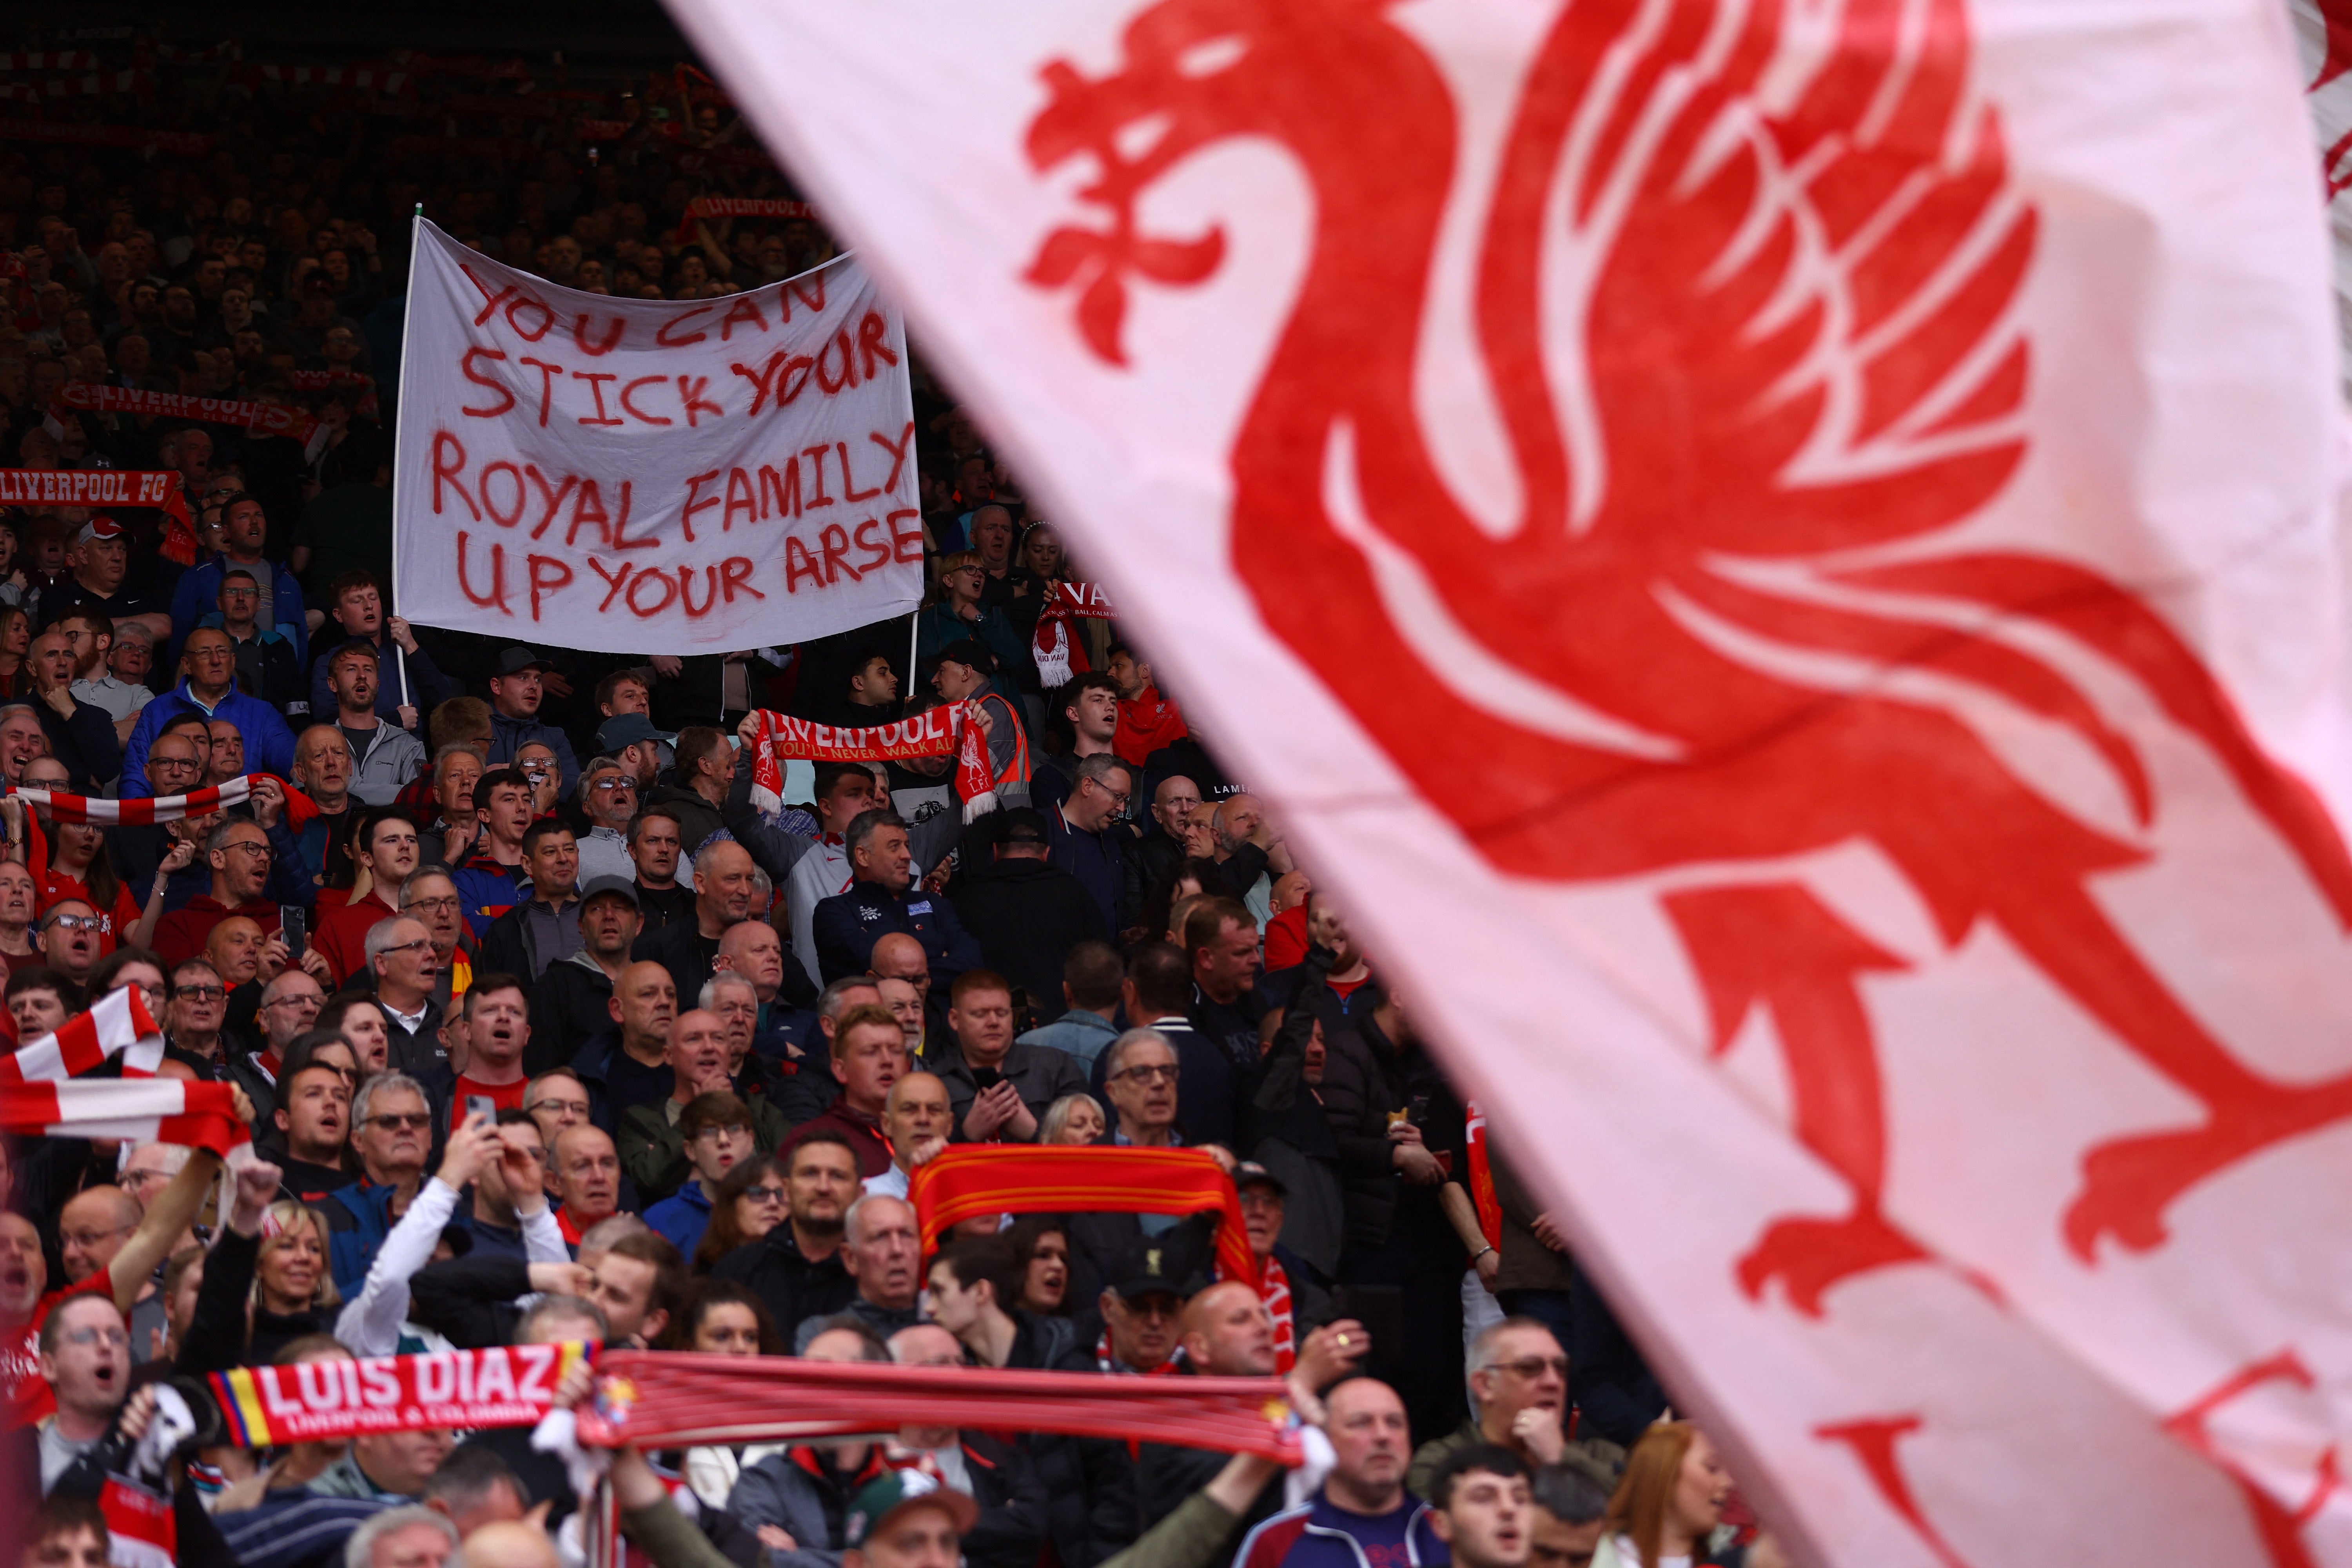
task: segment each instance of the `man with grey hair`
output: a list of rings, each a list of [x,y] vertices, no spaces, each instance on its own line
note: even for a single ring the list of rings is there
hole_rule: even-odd
[[[583,887],[603,877],[632,881],[636,870],[628,852],[626,828],[637,807],[639,796],[636,782],[614,756],[593,758],[582,771],[577,794],[578,805],[592,826],[576,842],[579,857],[578,879]]]
[[[433,998],[441,966],[431,934],[421,920],[404,915],[381,921],[370,928],[364,941],[365,962],[375,979],[375,998],[385,1018],[389,1043],[388,1062],[397,1071],[420,1074],[436,1071],[446,1064],[446,1051],[438,1039],[442,1011]]]
[[[1569,1359],[1549,1325],[1532,1317],[1509,1317],[1482,1331],[1472,1342],[1467,1369],[1473,1414],[1459,1430],[1427,1441],[1414,1453],[1405,1483],[1415,1495],[1427,1496],[1431,1479],[1455,1452],[1482,1445],[1500,1446],[1534,1468],[1562,1463],[1575,1453],[1579,1468],[1614,1478],[1622,1468],[1626,1450],[1601,1436],[1570,1439],[1564,1424],[1568,1410]]]
[[[427,1481],[423,1493],[423,1503],[455,1527],[459,1540],[467,1539],[486,1524],[520,1521],[526,1513],[521,1485],[505,1461],[485,1448],[455,1448]]]
[[[409,1504],[385,1510],[364,1521],[346,1540],[343,1561],[346,1568],[440,1568],[459,1547],[460,1532],[446,1514],[424,1504]]]
[[[431,1000],[446,1015],[451,1003],[451,985],[456,958],[465,932],[461,896],[446,868],[419,868],[405,879],[398,890],[401,913],[423,922],[432,941],[436,980]]]
[[[845,1215],[841,1261],[857,1288],[857,1294],[844,1310],[887,1337],[920,1321],[921,1251],[916,1212],[905,1200],[871,1193],[852,1203]],[[825,1325],[829,1314],[806,1318],[798,1327],[794,1338],[794,1353],[801,1353]]]
[[[1105,751],[1077,760],[1073,790],[1064,802],[1047,801],[1044,813],[1048,828],[1047,858],[1050,864],[1074,877],[1100,910],[1105,933],[1122,930],[1119,907],[1125,882],[1124,845],[1131,837],[1122,820],[1135,784],[1132,770],[1115,754]]]
[[[423,1085],[395,1068],[363,1083],[352,1108],[351,1146],[362,1163],[363,1182],[331,1193],[320,1206],[329,1217],[331,1260],[337,1288],[347,1300],[362,1292],[371,1260],[419,1192],[433,1142],[433,1110]]]

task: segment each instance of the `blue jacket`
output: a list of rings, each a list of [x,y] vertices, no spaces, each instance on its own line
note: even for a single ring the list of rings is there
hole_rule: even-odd
[[[173,658],[176,659],[180,646],[206,613],[216,612],[219,589],[229,564],[219,556],[184,571],[174,586],[170,612],[173,627]],[[271,618],[276,629],[285,634],[293,644],[298,669],[308,666],[309,647],[306,607],[299,584],[285,565],[274,565],[271,587]]]
[[[361,1183],[333,1191],[320,1203],[329,1218],[331,1266],[338,1290],[347,1301],[360,1294],[373,1262],[392,1227],[389,1206],[397,1189],[390,1184],[373,1186]]]
[[[819,984],[827,984],[843,976],[867,973],[873,946],[882,933],[901,932],[915,936],[925,948],[934,985],[950,986],[965,971],[982,966],[980,944],[962,928],[951,905],[942,897],[933,897],[917,885],[895,894],[877,882],[858,881],[843,893],[820,900],[814,914],[813,932],[821,971]]]
[[[1232,1568],[1373,1568],[1373,1560],[1355,1532],[1370,1521],[1334,1507],[1319,1488],[1307,1504],[1273,1515],[1249,1532],[1233,1560]],[[1404,1528],[1406,1560],[1400,1563],[1384,1550],[1380,1561],[1382,1568],[1443,1568],[1451,1562],[1449,1548],[1437,1537],[1430,1522],[1431,1507],[1406,1493],[1405,1503],[1412,1509]]]
[[[511,763],[523,746],[534,742],[545,743],[553,751],[560,767],[562,796],[570,797],[575,790],[580,771],[568,738],[558,729],[534,719],[518,719],[491,708],[492,735],[488,754],[488,766],[499,767]]]
[[[1049,1022],[1017,1037],[1016,1043],[1060,1049],[1088,1068],[1120,1032],[1115,1025],[1094,1011],[1077,1007]]]
[[[703,1191],[700,1179],[690,1179],[675,1194],[657,1203],[645,1211],[644,1217],[648,1226],[677,1247],[682,1257],[691,1259],[709,1223],[714,1206]]]
[[[189,712],[233,723],[243,736],[247,772],[268,772],[290,780],[295,749],[295,737],[277,710],[259,700],[233,688],[210,710],[193,697],[187,679],[157,698],[141,710],[138,722],[123,750],[121,798],[143,798],[152,795],[143,773],[145,757],[152,743],[169,722]]]

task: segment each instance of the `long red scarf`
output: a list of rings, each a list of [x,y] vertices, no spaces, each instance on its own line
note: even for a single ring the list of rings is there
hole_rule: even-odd
[[[109,799],[21,786],[0,789],[0,795],[16,795],[47,814],[52,821],[108,826],[145,826],[205,816],[247,801],[257,780],[277,777],[273,774],[253,773],[176,796]],[[308,795],[280,779],[289,826],[297,831],[320,814],[320,807]]]
[[[1055,583],[1040,612],[1033,637],[1032,654],[1043,685],[1049,689],[1061,687],[1076,674],[1086,673],[1090,667],[1076,641],[1070,623],[1076,618],[1116,618],[1106,591],[1098,584],[1081,583]]]
[[[165,515],[162,552],[175,563],[185,566],[195,562],[196,543],[181,475],[172,470],[76,469],[0,469],[0,504],[150,508],[160,509]]]
[[[949,1226],[979,1215],[1077,1212],[1164,1213],[1186,1214],[1213,1209],[1220,1214],[1215,1258],[1221,1277],[1263,1289],[1259,1266],[1250,1247],[1233,1182],[1207,1150],[1103,1146],[961,1145],[950,1148],[913,1172],[908,1197],[917,1209],[922,1249],[928,1254]]]
[[[689,201],[674,237],[680,244],[691,237],[696,220],[718,217],[772,217],[798,220],[817,220],[817,210],[812,204],[777,199],[701,196]]]
[[[83,1079],[0,1083],[0,1131],[16,1135],[110,1139],[203,1147],[226,1157],[235,1148],[250,1142],[247,1129],[235,1112],[232,1084],[148,1077],[144,1079]]]
[[[837,1438],[887,1432],[908,1424],[1125,1438],[1141,1430],[1157,1441],[1299,1462],[1299,1444],[1283,1384],[1273,1379],[1205,1377],[1107,1378],[1097,1373],[809,1362],[801,1359],[614,1351],[600,1359],[600,1395],[578,1413],[581,1440],[601,1447],[628,1442],[648,1448],[694,1444]]]
[[[963,818],[967,823],[995,808],[997,786],[1028,778],[1027,744],[1016,729],[1016,754],[1002,776],[993,772],[988,737],[976,721],[980,702],[974,700],[952,706],[935,708],[894,723],[856,728],[837,728],[769,710],[759,711],[759,734],[753,748],[752,799],[762,811],[782,808],[782,759],[843,762],[900,760],[951,754],[957,758],[957,793],[963,801]]]
[[[239,1446],[257,1447],[396,1431],[534,1425],[552,1408],[557,1387],[573,1365],[598,1353],[586,1342],[564,1342],[239,1369],[211,1375],[211,1389]]]
[[[257,402],[70,382],[60,386],[54,400],[69,407],[98,412],[119,412],[236,426],[251,431],[292,437],[308,445],[323,431],[320,420],[301,409]]]

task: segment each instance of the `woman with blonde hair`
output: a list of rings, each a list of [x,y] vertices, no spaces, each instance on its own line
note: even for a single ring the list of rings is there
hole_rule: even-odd
[[[1604,1519],[1602,1538],[1591,1568],[1687,1568],[1708,1562],[1733,1484],[1708,1438],[1688,1421],[1664,1421],[1653,1425],[1633,1447]]]
[[[323,1214],[299,1202],[276,1199],[280,1173],[275,1165],[260,1163],[238,1170],[223,1232],[204,1263],[200,1282],[173,1368],[183,1375],[199,1375],[236,1366],[269,1363],[289,1343],[313,1334],[331,1334],[340,1298],[332,1279],[328,1227]]]
[[[1089,1094],[1080,1092],[1065,1095],[1053,1101],[1040,1119],[1037,1142],[1049,1145],[1088,1145],[1099,1141],[1108,1127],[1100,1104]]]

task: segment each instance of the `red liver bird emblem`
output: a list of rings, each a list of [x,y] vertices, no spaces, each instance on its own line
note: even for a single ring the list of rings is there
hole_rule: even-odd
[[[1027,149],[1039,171],[1090,156],[1089,219],[1044,237],[1027,280],[1076,294],[1075,324],[1096,355],[1119,363],[1132,289],[1199,283],[1223,263],[1223,237],[1147,234],[1138,201],[1172,166],[1226,138],[1270,139],[1294,157],[1312,188],[1311,247],[1297,298],[1233,445],[1232,561],[1266,622],[1497,869],[1573,884],[1716,867],[1664,900],[1724,1047],[1753,1009],[1769,1008],[1790,1068],[1797,1134],[1853,1184],[1850,1213],[1779,1221],[1739,1265],[1751,1294],[1775,1279],[1808,1311],[1837,1279],[1920,1254],[1879,1212],[1886,1160],[1879,1053],[1860,977],[1906,967],[1799,881],[1752,869],[1839,844],[1868,843],[1905,875],[1950,946],[1988,921],[2090,1017],[2200,1103],[2193,1125],[2148,1129],[2089,1150],[2060,1225],[2086,1262],[2101,1239],[2152,1249],[2182,1193],[2251,1152],[2352,1114],[2352,1078],[2287,1083],[2250,1069],[2103,911],[2093,885],[2147,853],[2065,808],[1951,710],[1894,682],[1807,679],[1822,655],[1936,677],[2063,727],[2093,749],[2145,825],[2160,805],[2147,759],[2076,679],[2010,627],[2063,638],[2126,679],[2222,767],[2335,910],[2352,923],[2352,863],[2316,799],[2260,752],[2200,658],[2132,592],[2059,555],[1967,548],[1952,538],[2005,489],[2024,458],[2031,353],[2015,307],[2036,255],[2036,216],[2012,187],[1997,114],[1970,94],[1969,21],[1961,0],[1849,0],[1832,13],[1775,0],[1570,0],[1531,56],[1487,189],[1458,190],[1462,128],[1443,72],[1386,0],[1163,0],[1135,18],[1110,74],[1052,63]],[[1471,328],[1518,482],[1516,517],[1482,517],[1450,487],[1414,401],[1441,228],[1460,203],[1479,214]],[[1463,757],[1480,757],[1489,786],[1457,788]],[[1465,695],[1463,668],[1511,700]]]

